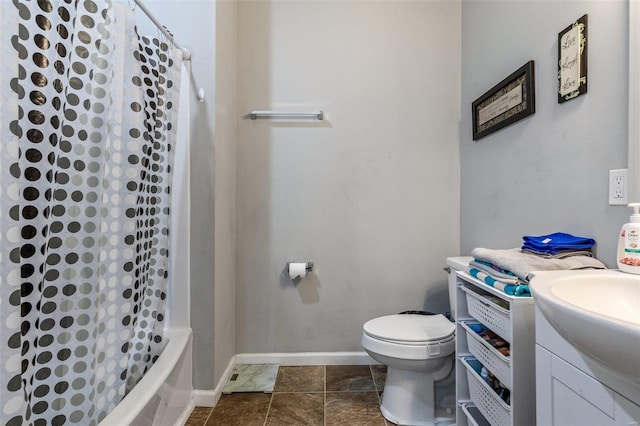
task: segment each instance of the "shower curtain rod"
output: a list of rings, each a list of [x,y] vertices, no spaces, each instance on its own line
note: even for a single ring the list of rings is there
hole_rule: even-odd
[[[176,48],[182,50],[183,56],[183,60],[190,60],[191,55],[189,50],[180,46],[177,42],[173,36],[152,13],[144,4],[141,0],[134,0],[135,4],[139,7],[156,26],[169,40]]]

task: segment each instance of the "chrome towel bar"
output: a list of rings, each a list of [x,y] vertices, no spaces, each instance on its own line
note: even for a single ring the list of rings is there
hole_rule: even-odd
[[[249,117],[251,120],[255,120],[259,118],[287,118],[310,119],[316,119],[320,121],[324,120],[324,111],[312,112],[295,112],[277,111],[257,110],[253,110],[249,112]]]

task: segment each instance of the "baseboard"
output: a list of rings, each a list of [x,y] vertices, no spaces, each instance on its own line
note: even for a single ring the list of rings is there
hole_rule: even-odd
[[[213,407],[216,405],[219,395],[217,399],[214,390],[193,390],[193,402],[195,407]]]
[[[230,377],[237,362],[236,359],[237,356],[233,356],[230,360],[222,376],[213,390],[193,390],[193,401],[195,406],[206,407],[215,407],[222,394],[222,390]]]
[[[365,352],[317,352],[283,353],[244,353],[236,355],[236,364],[277,364],[291,366],[318,365],[362,365],[379,364]]]

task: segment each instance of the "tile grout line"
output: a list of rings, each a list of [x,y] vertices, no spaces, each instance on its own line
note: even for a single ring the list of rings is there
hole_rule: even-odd
[[[369,364],[369,368],[370,372],[373,382],[375,391],[377,396],[378,402],[379,406],[381,402],[380,397],[380,393],[376,382],[375,377],[373,370],[373,366]]]
[[[212,407],[210,411],[205,420],[204,424],[201,426],[206,426],[209,420],[213,414],[213,411],[215,407]]]
[[[370,374],[373,382],[376,395],[376,398],[378,402],[378,408],[380,405],[380,398],[377,385],[374,374],[372,365],[368,364]],[[386,426],[386,421],[383,417],[383,420],[385,420],[385,426]]]
[[[268,407],[266,412],[265,419],[263,425],[264,426],[266,426],[267,423],[270,410],[275,392],[275,388],[277,380],[279,373],[279,367],[281,366],[278,366],[278,371],[276,374],[276,378],[274,382]]]
[[[326,381],[327,383],[326,376],[327,376],[326,371],[326,365],[324,365],[323,368],[323,398],[323,425],[326,426],[327,421],[326,416],[327,418],[326,411],[327,402],[327,386]]]
[[[381,396],[378,388],[373,369],[373,365],[369,365],[369,367],[374,385],[375,390],[378,402],[378,406],[380,410],[381,404]],[[381,416],[384,422],[384,426],[388,426],[387,419],[381,414]]]
[[[268,407],[266,412],[265,419],[263,425],[264,426],[266,426],[267,423],[270,410],[273,399],[273,397],[275,393],[275,391],[271,393],[271,395]]]

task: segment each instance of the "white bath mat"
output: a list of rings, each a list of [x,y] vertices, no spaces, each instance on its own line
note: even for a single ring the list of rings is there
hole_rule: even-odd
[[[276,364],[246,364],[242,365],[235,365],[230,378],[221,392],[227,394],[237,392],[265,392],[269,393],[273,391],[279,366]]]

